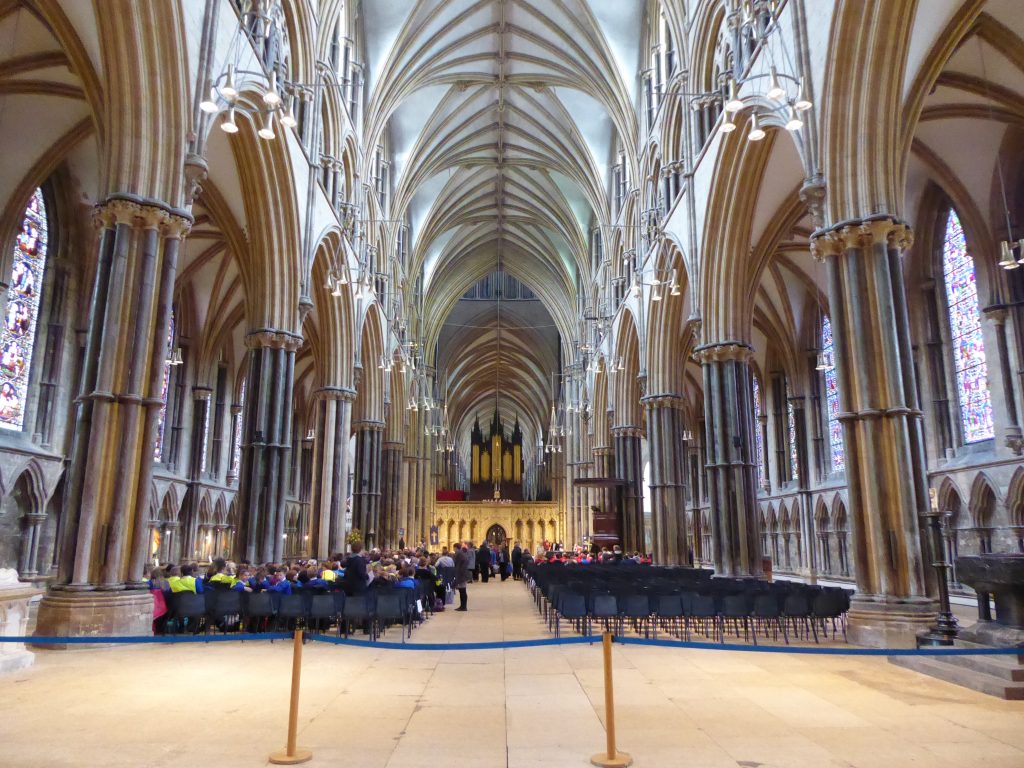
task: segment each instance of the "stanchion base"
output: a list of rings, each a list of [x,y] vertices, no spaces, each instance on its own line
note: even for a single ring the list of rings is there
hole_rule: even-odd
[[[301,748],[296,748],[294,754],[288,756],[287,751],[283,751],[272,753],[269,757],[269,762],[273,764],[288,765],[300,764],[309,761],[312,757],[312,751]]]
[[[605,752],[594,754],[591,758],[591,763],[600,768],[624,768],[633,764],[633,758],[628,753],[618,752],[613,756],[610,756]]]

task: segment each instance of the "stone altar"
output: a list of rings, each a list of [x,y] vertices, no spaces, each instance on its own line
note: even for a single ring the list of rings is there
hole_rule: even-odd
[[[42,594],[42,590],[30,586],[19,581],[17,571],[13,569],[0,569],[0,632],[4,637],[23,636],[27,635],[27,626],[31,600]],[[32,665],[34,661],[34,654],[26,648],[25,643],[0,643],[0,674],[21,670]]]

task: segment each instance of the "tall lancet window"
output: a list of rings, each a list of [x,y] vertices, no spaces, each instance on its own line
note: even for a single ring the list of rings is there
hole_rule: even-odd
[[[993,414],[987,378],[987,366],[982,335],[974,262],[968,251],[964,232],[956,212],[950,209],[947,219],[943,251],[943,270],[950,324],[953,359],[957,385],[964,442],[971,443],[992,438],[994,434]]]
[[[787,380],[785,392],[787,403],[787,415],[788,437],[790,456],[791,479],[796,481],[799,477],[799,465],[797,445],[796,427],[795,414],[791,391]]]
[[[246,391],[246,382],[244,378],[241,383],[239,402],[240,411],[236,419],[233,440],[232,470],[235,475],[239,473],[240,466],[244,408]]]
[[[171,370],[171,360],[175,328],[174,314],[172,310],[170,320],[168,334],[166,342],[166,352],[163,373],[161,395],[162,405],[158,418],[157,435],[154,448],[154,458],[158,461],[162,460],[167,411],[167,404]]]
[[[36,188],[26,207],[14,247],[5,321],[0,337],[0,428],[19,431],[23,428],[28,391],[28,385],[38,324],[39,302],[47,256],[48,231],[46,210],[41,190]]]
[[[828,316],[824,315],[822,319],[822,334],[821,343],[822,353],[827,366],[824,372],[825,394],[827,422],[831,464],[831,472],[842,472],[845,468],[845,453],[843,440],[842,427],[838,417],[839,411],[839,402],[838,381],[834,363],[834,344],[831,323]]]
[[[767,487],[767,479],[764,458],[765,454],[764,437],[762,433],[761,422],[762,413],[760,383],[756,375],[752,376],[754,408],[754,424],[755,442],[759,484],[763,487]]]

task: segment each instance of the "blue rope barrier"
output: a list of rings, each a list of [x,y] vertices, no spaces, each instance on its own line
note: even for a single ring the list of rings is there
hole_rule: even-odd
[[[661,647],[704,650],[735,651],[761,653],[781,653],[817,655],[870,656],[955,656],[1024,655],[1024,648],[965,648],[931,647],[908,649],[855,648],[804,646],[763,646],[722,643],[679,641],[632,637],[613,636],[613,642],[624,645],[647,645]]]
[[[323,635],[307,635],[311,641],[328,643],[335,645],[404,650],[443,651],[488,650],[545,646],[589,644],[598,644],[601,640],[600,636],[556,638],[542,638],[530,640],[501,641],[468,643],[427,643],[380,641],[374,641]]]
[[[668,648],[757,653],[776,653],[814,655],[859,656],[993,656],[1024,655],[1024,648],[965,648],[931,647],[911,649],[892,649],[804,646],[763,646],[741,644],[666,640],[613,635],[613,642],[622,645],[643,645]],[[565,645],[598,644],[601,640],[601,635],[467,643],[432,643],[375,641],[326,635],[308,634],[304,636],[308,641],[356,647],[395,650],[426,651],[449,651],[494,650]],[[164,644],[287,640],[293,637],[292,632],[269,632],[208,635],[119,636],[0,636],[0,643],[22,643],[37,645],[140,644]]]
[[[254,640],[254,641],[288,639],[293,637],[292,632],[272,632],[268,633],[245,633],[210,635],[123,636],[75,636],[71,637],[51,636],[0,636],[0,643],[8,643],[17,642],[35,645],[116,644],[162,644],[219,642]]]

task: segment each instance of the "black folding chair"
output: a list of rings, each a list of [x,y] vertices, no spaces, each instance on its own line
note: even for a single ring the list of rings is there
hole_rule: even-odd
[[[273,619],[275,613],[275,609],[272,592],[260,592],[246,593],[242,602],[243,616],[248,631],[254,632],[265,630]]]
[[[208,613],[205,595],[182,591],[174,594],[172,598],[173,606],[173,614],[175,621],[177,633],[181,633],[188,627],[194,634],[198,634],[203,628],[208,629],[207,619]]]

